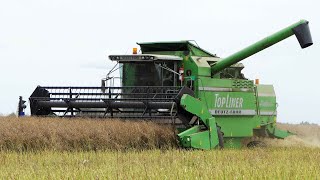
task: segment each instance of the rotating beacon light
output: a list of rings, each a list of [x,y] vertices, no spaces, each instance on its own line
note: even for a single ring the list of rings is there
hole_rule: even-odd
[[[137,54],[137,48],[133,48],[133,54]]]

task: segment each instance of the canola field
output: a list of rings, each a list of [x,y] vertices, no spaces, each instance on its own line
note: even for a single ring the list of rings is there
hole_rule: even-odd
[[[81,120],[44,119],[28,118],[23,119],[9,118],[0,118],[0,148],[0,179],[7,179],[320,179],[320,170],[319,125],[296,125],[280,124],[281,129],[288,129],[298,134],[283,140],[265,140],[267,147],[262,148],[228,149],[207,151],[179,149],[176,145],[171,127],[160,127],[154,123],[141,122],[103,121]],[[117,139],[117,143],[111,142]],[[104,130],[109,130],[106,134]]]

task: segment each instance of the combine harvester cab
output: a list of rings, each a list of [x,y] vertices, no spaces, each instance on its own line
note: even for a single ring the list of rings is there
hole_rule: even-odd
[[[186,148],[211,149],[222,147],[229,147],[238,148],[246,146],[255,145],[255,137],[265,137],[284,138],[291,134],[276,128],[277,104],[273,85],[265,85],[255,84],[253,80],[247,80],[241,72],[244,67],[240,61],[293,35],[296,36],[303,49],[313,44],[307,21],[302,20],[225,58],[220,58],[202,49],[189,41],[139,43],[142,54],[136,54],[137,50],[131,55],[110,55],[109,59],[118,63],[110,72],[120,68],[120,86],[106,85],[116,79],[108,74],[101,87],[46,87],[38,86],[29,98],[31,111],[31,115],[42,116],[81,117],[107,117],[148,119],[160,123],[174,123],[179,131],[178,136],[181,146]]]

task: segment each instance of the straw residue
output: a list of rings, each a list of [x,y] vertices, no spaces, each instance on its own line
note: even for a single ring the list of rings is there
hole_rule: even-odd
[[[284,130],[288,130],[296,134],[288,137],[284,139],[267,139],[263,140],[267,143],[268,146],[277,147],[320,147],[320,126],[316,124],[282,124],[280,123],[276,126],[280,129]]]

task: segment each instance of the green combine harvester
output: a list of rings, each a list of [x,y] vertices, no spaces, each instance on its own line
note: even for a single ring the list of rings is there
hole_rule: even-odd
[[[177,128],[179,141],[182,147],[201,149],[213,149],[221,147],[230,147],[237,148],[256,145],[258,137],[286,138],[291,133],[276,128],[277,106],[276,97],[273,85],[263,85],[245,78],[241,71],[244,67],[240,61],[293,35],[297,37],[301,47],[305,48],[313,44],[307,20],[302,20],[265,38],[225,58],[220,58],[206,51],[189,41],[163,42],[139,43],[141,53],[137,54],[137,48],[132,55],[110,55],[109,59],[117,63],[102,81],[102,85],[98,87],[50,87],[38,86],[29,98],[30,102],[31,115],[37,116],[123,118],[127,120],[136,119],[142,119],[154,121],[160,123],[173,123]],[[111,75],[116,70],[120,70],[120,77],[115,77]],[[117,82],[121,82],[117,86],[113,85]]]

